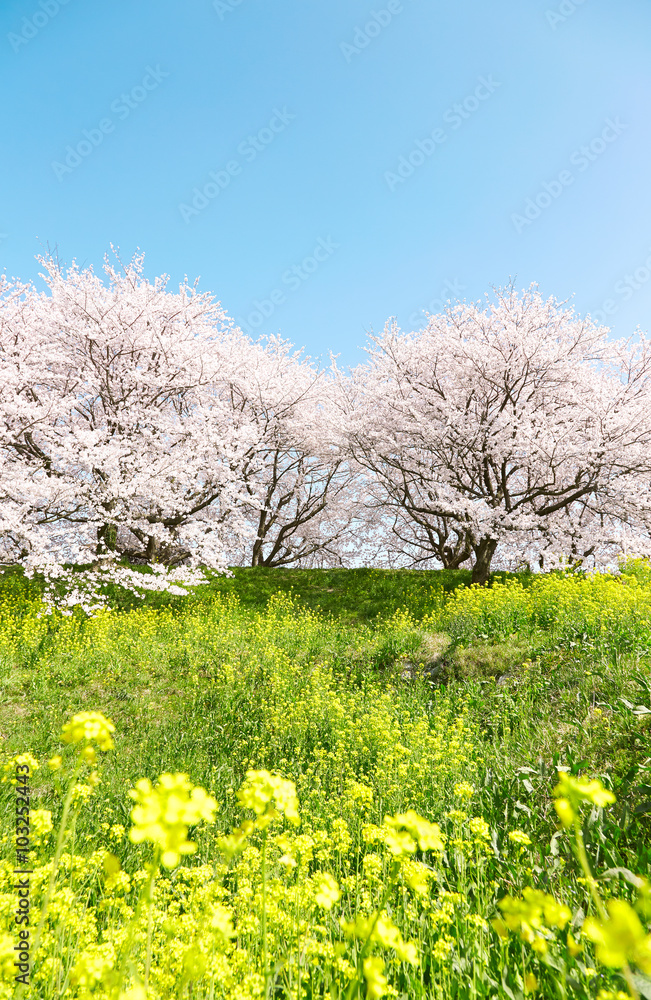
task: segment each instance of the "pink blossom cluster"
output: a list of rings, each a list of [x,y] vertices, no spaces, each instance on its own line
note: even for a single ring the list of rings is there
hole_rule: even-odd
[[[109,581],[136,591],[163,589],[177,593],[204,580],[203,569],[225,574],[230,560],[282,565],[335,549],[350,533],[356,501],[354,477],[346,460],[331,389],[334,379],[318,372],[284,341],[253,342],[237,329],[213,297],[183,283],[177,292],[168,291],[165,276],[150,282],[143,275],[143,259],[140,255],[127,264],[106,259],[104,279],[74,265],[66,271],[50,258],[41,259],[47,291],[4,278],[0,281],[0,483],[0,559],[4,565],[20,564],[28,574],[41,573],[51,582],[51,594],[67,585],[66,605],[79,604],[91,611],[103,603],[101,586]],[[133,571],[133,563],[149,567],[149,571]]]
[[[347,410],[348,441],[355,460],[367,471],[375,506],[391,517],[393,534],[417,564],[433,559],[447,567],[459,566],[472,559],[474,581],[486,582],[495,556],[508,565],[565,566],[614,563],[621,552],[647,553],[651,520],[651,349],[641,333],[627,341],[610,339],[608,331],[551,299],[544,301],[535,287],[519,295],[511,285],[485,304],[459,303],[434,316],[419,333],[403,333],[392,321],[370,346],[368,363],[352,371]]]
[[[171,293],[165,276],[147,281],[141,255],[124,265],[117,256],[105,261],[104,276],[43,257],[45,292],[15,280],[0,278],[0,562],[45,576],[50,601],[69,611],[77,604],[91,614],[104,604],[107,582],[141,594],[151,589],[180,594],[233,565],[345,565],[372,561],[381,565],[473,565],[474,580],[485,583],[493,565],[545,567],[613,564],[621,552],[647,554],[651,522],[651,352],[644,336],[612,341],[608,331],[532,288],[518,295],[511,285],[484,304],[461,303],[431,317],[424,330],[404,334],[393,321],[370,344],[367,363],[344,373],[334,363],[322,372],[281,338],[253,341],[237,328],[214,298],[185,283]]]

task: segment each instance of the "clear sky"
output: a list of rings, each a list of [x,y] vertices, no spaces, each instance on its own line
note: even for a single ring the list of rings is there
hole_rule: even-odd
[[[0,76],[3,153],[0,163],[0,265],[10,275],[34,279],[40,270],[34,255],[57,245],[60,260],[98,267],[111,243],[128,259],[138,247],[146,253],[146,274],[168,273],[173,287],[185,276],[213,293],[250,334],[277,333],[325,361],[332,350],[344,365],[362,360],[366,331],[380,330],[390,315],[406,330],[422,326],[423,310],[438,311],[447,297],[475,299],[514,276],[520,288],[537,281],[543,293],[572,299],[579,313],[592,312],[620,337],[651,326],[651,9],[650,0],[387,0],[14,0],[0,2]]]

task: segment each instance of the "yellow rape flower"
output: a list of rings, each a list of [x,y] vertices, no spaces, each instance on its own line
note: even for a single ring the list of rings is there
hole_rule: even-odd
[[[341,897],[341,893],[338,885],[334,878],[327,873],[318,873],[313,877],[313,882],[315,890],[314,895],[314,899],[317,905],[328,911],[332,909],[332,907]]]
[[[433,958],[439,962],[443,962],[447,960],[453,951],[454,945],[454,940],[448,935],[442,934],[438,939],[434,945],[431,953]]]
[[[34,846],[42,843],[47,840],[53,828],[52,819],[52,815],[49,810],[42,809],[38,810],[30,810],[29,816],[30,830],[30,836]]]
[[[391,854],[399,858],[403,858],[415,852],[417,847],[417,843],[408,831],[392,829],[383,830],[383,835],[382,839]]]
[[[567,937],[567,946],[569,954],[572,958],[576,958],[580,954],[582,950],[582,946],[576,941],[570,932],[568,932]]]
[[[234,829],[231,834],[218,838],[217,843],[227,858],[231,859],[236,854],[242,850],[248,837],[254,829],[254,823],[249,820],[245,820],[239,827]]]
[[[9,981],[16,975],[16,970],[14,964],[16,957],[14,946],[15,944],[13,936],[6,934],[0,934],[0,976],[2,980]]]
[[[94,787],[90,784],[76,783],[71,790],[71,802],[74,804],[78,802],[86,803],[93,793]]]
[[[372,882],[377,882],[381,881],[383,872],[383,863],[381,857],[375,853],[369,853],[364,856],[362,863],[363,872],[367,879]]]
[[[568,799],[562,797],[556,799],[554,803],[554,807],[563,826],[567,828],[572,825],[577,815]]]
[[[284,853],[279,857],[278,862],[280,864],[289,867],[297,867],[297,862],[293,847],[293,843],[289,837],[285,835],[280,836],[275,838],[275,843]]]
[[[454,796],[464,799],[470,799],[474,794],[475,790],[473,785],[464,781],[454,785]]]
[[[363,960],[363,968],[367,989],[367,994],[368,1000],[377,1000],[388,992],[388,982],[386,978],[383,974],[384,970],[384,961],[378,957],[370,957]]]
[[[89,992],[100,982],[113,967],[115,963],[115,954],[110,943],[101,945],[92,945],[85,951],[78,955],[76,962],[70,973],[70,980],[73,986],[80,986]]]
[[[200,948],[198,944],[193,944],[184,952],[182,964],[186,978],[191,981],[199,979],[204,975],[207,965],[207,958]]]
[[[443,835],[438,824],[429,822],[412,810],[392,817],[387,815],[384,820],[384,827],[397,832],[391,836],[385,835],[385,841],[394,854],[413,853],[417,845],[422,851],[431,850],[442,855],[445,848]],[[405,828],[407,836],[403,832],[399,832],[401,827]],[[409,843],[410,838],[413,848]]]
[[[141,984],[135,984],[129,988],[126,992],[120,994],[120,1000],[147,1000],[147,994],[144,988]]]
[[[232,914],[230,910],[220,903],[216,903],[211,907],[209,922],[210,926],[224,942],[236,936],[232,921]]]
[[[603,787],[602,783],[597,779],[589,781],[583,778],[576,778],[563,771],[558,772],[559,781],[552,792],[556,798],[555,808],[564,827],[568,827],[573,823],[582,804],[588,802],[602,808],[617,801],[614,794]]]
[[[567,906],[558,903],[552,896],[529,887],[525,887],[522,899],[509,896],[503,898],[498,904],[503,914],[503,920],[494,921],[493,926],[500,937],[506,937],[505,928],[517,931],[521,939],[530,945],[537,953],[544,954],[547,950],[548,927],[564,928],[571,918],[571,911]]]
[[[373,800],[373,789],[369,786],[355,780],[349,779],[346,790],[348,797],[353,801],[359,801],[362,806],[369,806]]]
[[[332,835],[331,840],[333,848],[337,851],[343,854],[347,853],[351,847],[352,841],[346,821],[342,818],[337,817],[332,823]]]
[[[9,782],[16,785],[15,771],[17,766],[21,766],[21,769],[26,766],[29,768],[30,773],[38,769],[40,766],[37,759],[29,751],[18,755],[12,758],[3,765],[4,775],[2,779],[2,783]]]
[[[196,844],[187,839],[188,827],[203,820],[213,824],[218,802],[202,788],[193,786],[188,776],[180,773],[172,774],[161,774],[156,787],[147,779],[141,779],[128,794],[137,802],[131,812],[133,826],[129,834],[132,842],[150,841],[162,849],[161,862],[165,867],[172,868],[180,862],[180,856],[196,852]]]
[[[516,844],[523,846],[527,846],[531,845],[531,841],[527,834],[519,830],[514,830],[509,832],[508,836],[510,841]]]
[[[408,886],[415,892],[420,895],[425,895],[429,890],[429,882],[434,877],[434,872],[421,863],[410,859],[403,861],[402,870],[402,874]]]
[[[374,913],[368,917],[358,914],[355,920],[348,922],[341,918],[340,923],[345,935],[349,938],[378,943],[384,947],[393,949],[399,959],[413,965],[418,965],[418,952],[414,942],[405,942],[399,929],[387,915]]]
[[[87,744],[95,742],[101,751],[107,751],[114,748],[114,744],[111,735],[115,730],[114,724],[101,713],[97,712],[83,712],[77,714],[63,726],[61,737],[64,743],[76,744],[83,741]]]
[[[245,782],[237,793],[241,805],[254,811],[257,817],[255,824],[259,829],[264,829],[274,820],[284,814],[287,820],[297,826],[300,822],[295,783],[264,770],[247,770]]]
[[[475,817],[470,819],[469,826],[470,830],[476,839],[486,841],[490,840],[490,827],[482,817]]]
[[[592,917],[586,918],[583,927],[583,933],[596,944],[596,957],[601,964],[614,968],[622,968],[629,962],[637,966],[646,974],[651,974],[651,935],[646,934],[638,916],[630,905],[625,900],[611,899],[607,904],[609,919],[605,922]]]
[[[119,884],[121,872],[121,865],[119,859],[113,854],[109,852],[105,852],[103,859],[103,867],[106,878],[105,885],[109,891],[113,889]]]
[[[558,903],[552,896],[546,895],[543,905],[545,920],[548,926],[555,927],[563,929],[571,918],[571,910],[564,904]]]

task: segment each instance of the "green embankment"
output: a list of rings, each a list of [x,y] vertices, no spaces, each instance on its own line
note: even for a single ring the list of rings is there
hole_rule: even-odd
[[[27,998],[109,998],[147,981],[148,997],[332,996],[374,995],[394,989],[403,997],[597,997],[598,991],[627,990],[626,971],[605,965],[580,929],[596,905],[553,804],[559,769],[599,780],[617,799],[603,810],[586,800],[581,810],[586,849],[603,895],[636,902],[633,877],[651,875],[651,583],[648,569],[636,562],[623,577],[498,576],[488,589],[468,588],[468,573],[361,570],[239,570],[189,598],[150,597],[140,609],[125,601],[93,619],[44,613],[36,585],[8,578],[0,601],[0,725],[4,761],[29,751],[39,764],[32,777],[35,840],[33,906],[42,903],[55,845],[47,813],[56,829],[79,747],[61,744],[61,726],[79,711],[99,711],[115,723],[114,747],[80,769],[73,839],[66,841]],[[130,787],[166,772],[182,772],[217,799],[215,820],[190,831],[198,852],[159,874],[151,916],[134,911],[153,845],[131,842]],[[296,785],[301,828],[284,822],[282,807],[265,830],[255,828],[232,858],[222,838],[254,814],[237,799],[250,770],[276,772]],[[15,790],[8,780],[2,788],[4,828],[0,938],[7,999],[13,995],[8,978]],[[429,826],[422,841],[408,809],[440,829],[440,850]],[[632,977],[643,975],[642,944],[628,953]],[[523,898],[528,886],[554,897],[561,910],[537,897]],[[46,762],[59,754],[64,760],[57,771]]]

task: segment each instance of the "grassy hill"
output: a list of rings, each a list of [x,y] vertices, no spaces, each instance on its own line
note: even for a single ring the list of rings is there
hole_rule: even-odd
[[[5,961],[4,997],[13,997],[9,958],[13,936],[16,787],[11,783],[16,755],[32,755],[32,907],[38,915],[53,881],[27,997],[258,997],[374,996],[433,997],[616,996],[615,990],[645,990],[644,925],[637,945],[623,945],[631,969],[609,965],[582,930],[586,916],[600,914],[575,848],[576,830],[561,826],[554,804],[559,772],[602,782],[582,798],[574,785],[570,797],[601,896],[636,904],[641,877],[651,875],[651,585],[646,567],[635,563],[624,577],[495,577],[492,588],[469,588],[468,573],[364,570],[237,570],[186,599],[151,596],[143,607],[124,600],[94,618],[43,613],[36,586],[8,578],[0,602],[0,728],[6,779],[2,788],[4,861],[0,864],[0,961]],[[182,773],[215,798],[218,807],[184,831],[182,785],[175,791],[176,822],[157,780],[162,773]],[[115,724],[114,749],[78,756],[87,742],[61,743],[65,721],[84,711],[100,712]],[[143,777],[153,783],[139,792],[152,822],[141,821],[142,843],[129,839],[134,801],[128,794]],[[165,838],[181,844],[186,833],[198,848],[169,869],[159,864]],[[74,790],[54,876],[55,837],[71,782]],[[292,824],[292,795],[278,780],[293,782],[302,824]],[[616,797],[605,809],[590,797],[599,786]],[[153,901],[142,891],[153,877]]]

